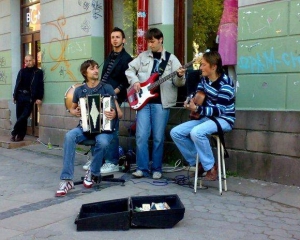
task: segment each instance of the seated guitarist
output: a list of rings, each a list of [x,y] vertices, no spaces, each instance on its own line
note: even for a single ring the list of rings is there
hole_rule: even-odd
[[[198,114],[199,118],[181,124],[173,128],[170,133],[173,140],[185,159],[191,166],[195,166],[196,155],[198,152],[199,158],[199,175],[202,176],[206,172],[204,180],[216,181],[218,175],[213,153],[210,145],[209,136],[218,131],[217,124],[211,119],[214,118],[219,123],[224,133],[232,130],[235,119],[235,94],[233,81],[223,72],[221,56],[218,52],[207,52],[203,54],[200,68],[202,75],[200,78],[200,82],[197,87],[197,91],[202,92],[206,95],[203,104],[197,104],[194,97],[189,102],[185,101],[184,106],[185,108]]]
[[[184,86],[185,82],[185,72],[176,56],[167,52],[163,46],[163,34],[158,28],[151,28],[144,34],[148,44],[149,50],[141,53],[134,60],[129,63],[129,67],[125,73],[129,83],[135,90],[141,98],[145,99],[149,98],[143,107],[137,111],[136,140],[137,171],[133,172],[133,176],[138,178],[147,177],[151,174],[153,179],[160,179],[162,176],[162,163],[165,129],[169,118],[170,108],[176,104],[177,94],[177,87]],[[152,74],[163,77],[168,75],[173,72],[173,77],[164,82],[155,89],[157,91],[147,91],[142,88],[147,82]],[[152,131],[153,145],[151,157],[152,164],[149,169],[150,160],[148,142],[151,133]],[[150,97],[156,93],[155,97]]]

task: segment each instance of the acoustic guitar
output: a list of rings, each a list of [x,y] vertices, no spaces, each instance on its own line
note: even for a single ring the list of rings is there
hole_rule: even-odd
[[[200,106],[202,105],[204,101],[206,96],[204,92],[200,91],[199,91],[193,96],[195,97],[192,97],[193,100],[196,105]],[[191,111],[189,116],[191,120],[199,120],[200,118],[200,113],[193,111]],[[189,101],[188,102],[189,104]]]

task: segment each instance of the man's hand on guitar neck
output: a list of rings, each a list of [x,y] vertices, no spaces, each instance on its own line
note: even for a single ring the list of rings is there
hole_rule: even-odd
[[[183,77],[183,76],[185,73],[186,69],[182,67],[180,67],[177,71],[177,75],[179,78]]]

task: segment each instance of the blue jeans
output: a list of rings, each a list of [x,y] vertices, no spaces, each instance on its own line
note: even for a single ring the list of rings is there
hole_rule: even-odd
[[[149,158],[150,160],[149,153],[148,142],[151,132],[152,134],[153,141],[152,156],[152,161],[151,172],[162,172],[162,163],[163,151],[165,135],[165,130],[169,117],[170,109],[164,109],[161,104],[146,104],[142,109],[137,112],[136,138],[136,149],[137,165],[137,169],[143,171],[144,177],[149,176]]]
[[[111,134],[115,135],[113,137],[113,139],[110,144],[104,157],[106,163],[111,163],[115,165],[118,165],[119,161],[119,119],[118,122],[116,124],[116,130]]]
[[[74,176],[74,165],[76,146],[79,143],[89,138],[85,135],[80,127],[78,127],[73,129],[66,133],[64,141],[63,167],[60,178],[62,180],[72,180]],[[113,138],[114,134],[110,133],[102,133],[95,136],[96,143],[93,152],[93,158],[90,167],[92,174],[96,176],[100,176],[100,168],[102,165],[103,158]]]
[[[181,124],[175,127],[171,130],[170,134],[174,142],[180,151],[186,161],[193,167],[196,163],[196,154],[199,153],[199,159],[205,171],[210,170],[213,166],[215,162],[213,152],[210,143],[209,136],[212,134],[217,132],[217,126],[214,121],[213,121],[208,118],[204,117],[199,120],[192,120]],[[216,118],[225,133],[233,129],[228,122],[221,118]]]

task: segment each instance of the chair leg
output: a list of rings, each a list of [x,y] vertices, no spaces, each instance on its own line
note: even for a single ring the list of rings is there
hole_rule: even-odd
[[[195,171],[194,184],[194,193],[196,193],[197,189],[197,187],[198,183],[197,185],[198,179],[198,172],[199,160],[199,156],[197,152],[196,159],[196,167]]]
[[[227,187],[226,174],[225,160],[224,155],[224,148],[222,144],[221,145],[221,151],[222,167],[222,173],[223,177],[222,179],[224,183],[224,189],[225,193],[227,191]]]
[[[220,141],[220,139],[217,135],[217,150],[218,166],[218,172],[219,188],[219,192],[221,196],[222,194],[222,173],[221,175],[222,170],[221,155],[221,145],[222,145]]]

